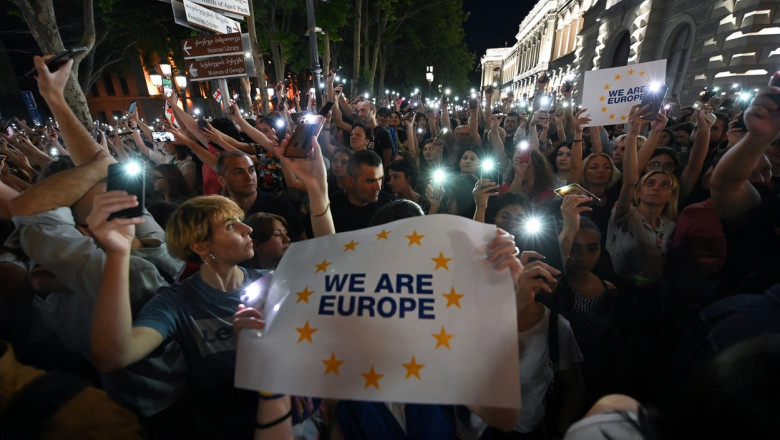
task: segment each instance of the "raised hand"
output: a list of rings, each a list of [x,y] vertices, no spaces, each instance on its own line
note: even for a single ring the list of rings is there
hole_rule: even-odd
[[[110,191],[101,193],[94,197],[92,209],[87,218],[87,225],[92,236],[100,247],[107,252],[124,252],[129,253],[134,236],[136,225],[144,222],[143,217],[131,218],[116,218],[108,220],[110,214],[127,208],[131,208],[138,205],[137,197],[124,191]]]

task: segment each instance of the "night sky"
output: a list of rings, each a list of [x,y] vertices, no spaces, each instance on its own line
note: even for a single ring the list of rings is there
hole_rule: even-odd
[[[476,61],[475,70],[478,65],[480,59],[488,48],[511,46],[515,43],[515,38],[521,22],[536,2],[531,0],[463,0],[463,10],[471,14],[465,24],[465,32],[468,49],[476,54]],[[470,78],[471,82],[479,82],[479,74],[474,71]]]

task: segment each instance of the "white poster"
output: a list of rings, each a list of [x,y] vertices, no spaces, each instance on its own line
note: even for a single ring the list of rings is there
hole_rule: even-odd
[[[652,83],[664,83],[666,74],[666,59],[614,68],[596,70],[585,72],[583,91],[582,108],[588,109],[583,116],[591,118],[591,123],[587,126],[599,126],[626,123],[632,106],[640,104],[646,90]]]
[[[486,259],[486,245],[495,235],[496,227],[449,215],[433,215],[402,220],[384,225],[292,244],[268,286],[263,279],[247,291],[246,304],[259,304],[265,312],[266,326],[262,332],[247,330],[240,335],[235,386],[270,392],[324,398],[416,403],[460,404],[520,408],[518,339],[514,290],[509,270],[496,271]]]

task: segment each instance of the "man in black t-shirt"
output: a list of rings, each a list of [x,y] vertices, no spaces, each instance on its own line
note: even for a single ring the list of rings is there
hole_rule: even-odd
[[[350,158],[347,167],[346,188],[335,192],[330,195],[331,209],[336,232],[343,232],[361,229],[367,227],[371,218],[377,209],[395,199],[391,194],[381,191],[384,174],[380,157],[371,150],[362,150],[354,153]]]
[[[359,121],[369,126],[374,130],[373,147],[373,151],[378,154],[384,164],[383,172],[387,172],[386,168],[392,160],[393,146],[392,138],[388,130],[377,123],[376,118],[376,108],[372,101],[365,100],[358,103],[357,108]]]

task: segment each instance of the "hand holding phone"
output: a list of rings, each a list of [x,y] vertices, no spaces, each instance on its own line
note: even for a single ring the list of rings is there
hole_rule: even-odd
[[[283,152],[284,156],[295,158],[306,158],[310,156],[312,152],[312,138],[317,137],[322,129],[324,122],[324,117],[321,115],[307,115],[297,124],[293,133]]]
[[[73,47],[75,48],[67,49],[46,60],[46,66],[50,72],[54,72],[69,60],[77,55],[87,51],[87,47]],[[38,69],[36,67],[25,73],[25,77],[31,78],[38,75]]]
[[[145,181],[145,175],[143,167],[135,162],[126,162],[122,163],[113,163],[108,166],[107,191],[120,190],[136,196],[138,202],[137,206],[121,210],[110,214],[108,220],[116,218],[131,218],[143,216]]]

